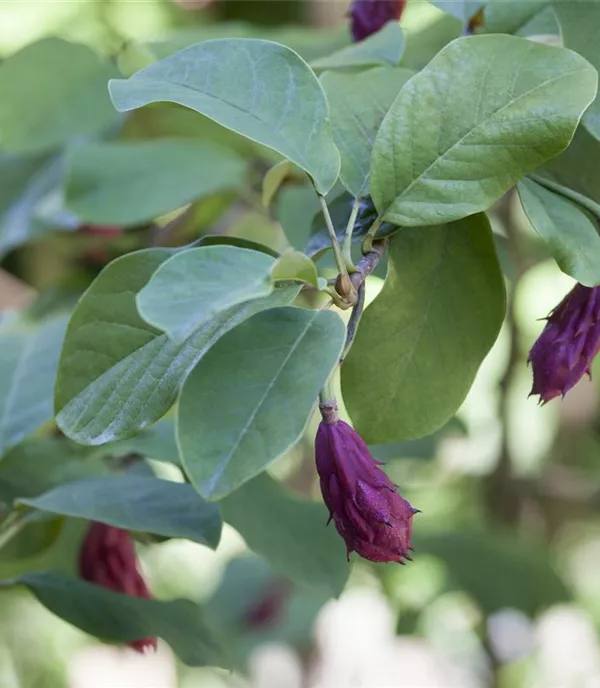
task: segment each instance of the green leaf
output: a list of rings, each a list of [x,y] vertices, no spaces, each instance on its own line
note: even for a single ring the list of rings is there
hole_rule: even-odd
[[[38,325],[31,325],[19,322],[10,323],[0,329],[0,422],[0,455],[8,448],[16,444],[52,418],[52,392],[60,350],[64,335],[67,321],[66,317],[60,316],[42,322]]]
[[[339,316],[329,311],[313,311],[296,308],[281,308],[259,313],[220,339],[187,377],[178,403],[177,436],[183,466],[191,482],[205,498],[220,499],[259,473],[288,450],[301,436],[314,406],[317,395],[335,366],[344,343],[345,328]]]
[[[123,644],[145,637],[160,637],[167,642],[181,661],[190,666],[203,666],[207,665],[226,666],[222,652],[204,621],[202,610],[199,606],[187,600],[160,601],[135,597],[119,593],[67,576],[50,572],[30,572],[13,581],[13,585],[25,585],[47,609],[69,623],[85,632],[108,642]]]
[[[275,216],[281,225],[290,244],[297,249],[302,249],[309,237],[313,218],[320,208],[319,201],[312,188],[300,186],[290,186],[282,189],[275,206]]]
[[[276,261],[266,253],[225,245],[195,247],[175,254],[160,266],[139,293],[136,300],[139,314],[149,324],[168,333],[171,338],[180,341],[188,337],[195,330],[207,324],[229,308],[270,294],[274,290],[270,272]]]
[[[34,497],[61,484],[93,476],[106,475],[110,467],[99,457],[93,456],[89,448],[78,445],[63,437],[36,436],[27,439],[14,447],[5,455],[0,463],[0,500],[9,506],[17,498]]]
[[[282,255],[275,264],[272,269],[271,274],[272,278],[277,281],[284,281],[291,280],[304,282],[320,289],[317,268],[312,260],[300,251],[290,250]]]
[[[370,163],[374,141],[383,120],[406,81],[415,73],[411,70],[388,67],[380,67],[355,74],[327,72],[321,76],[321,82],[329,101],[332,118],[333,136],[341,156],[340,180],[352,195],[358,197],[368,195]]]
[[[548,2],[541,7],[539,11],[535,14],[524,24],[516,31],[516,35],[525,37],[542,36],[549,38],[554,36],[557,40],[556,45],[563,45],[560,37],[561,31],[552,3]]]
[[[123,456],[130,453],[138,454],[150,459],[170,463],[179,464],[179,456],[175,436],[174,421],[170,418],[166,418],[132,438],[107,444],[94,451],[94,455],[103,456]]]
[[[342,388],[346,405],[357,430],[368,443],[388,443],[424,436],[438,429],[454,414],[466,396],[481,362],[495,341],[503,321],[505,308],[504,284],[496,256],[490,227],[486,215],[478,214],[453,223],[429,228],[403,229],[391,238],[388,272],[382,291],[365,313],[352,348],[342,368]]]
[[[518,192],[525,212],[532,225],[548,245],[561,270],[583,284],[592,287],[600,284],[600,237],[597,226],[581,206],[529,179],[524,179],[518,185]]]
[[[107,80],[118,75],[116,68],[101,60],[94,52],[84,45],[71,43],[57,38],[46,38],[28,46],[7,59],[0,66],[0,147],[8,151],[18,153],[32,153],[60,147],[75,135],[93,134],[116,124],[119,118],[112,107],[106,89]]]
[[[487,616],[500,609],[507,608],[519,609],[532,617],[544,609],[555,604],[569,601],[570,595],[564,583],[553,569],[545,551],[530,543],[524,545],[497,532],[456,532],[416,533],[414,540],[415,549],[421,554],[430,554],[441,558],[446,565],[452,582],[472,596]]]
[[[600,166],[596,163],[600,157],[600,141],[593,137],[586,128],[580,125],[570,145],[562,154],[539,169],[535,171],[535,179],[545,184],[549,182],[556,185],[553,189],[564,195],[568,195],[593,212],[595,216],[600,217]]]
[[[465,24],[475,15],[476,15],[480,8],[486,4],[485,0],[430,0],[434,6],[455,17]]]
[[[546,9],[550,3],[550,0],[488,0],[485,7],[484,14],[484,30],[488,33],[517,33],[540,13]]]
[[[77,218],[68,218],[66,223],[58,222],[56,217],[45,218],[41,212],[43,202],[53,195],[59,194],[62,186],[63,163],[60,158],[35,157],[0,157],[0,257],[12,249],[61,224],[68,224],[72,229],[79,225]]]
[[[189,484],[138,476],[117,476],[96,477],[63,484],[35,498],[22,499],[18,502],[44,512],[102,522],[119,528],[173,538],[185,538],[215,549],[219,543],[221,532],[220,508],[201,499]]]
[[[241,535],[252,550],[266,559],[276,571],[299,583],[327,589],[332,595],[337,596],[342,592],[348,576],[349,570],[343,541],[332,526],[327,527],[328,511],[323,503],[299,498],[266,474],[262,474],[234,492],[222,501],[223,516]]]
[[[574,50],[588,60],[596,69],[600,69],[600,48],[598,44],[598,29],[600,25],[600,5],[596,2],[567,2],[563,1],[554,2],[552,6],[559,20],[563,42],[566,47]],[[583,120],[587,128],[600,141],[600,98],[597,97],[585,113]]]
[[[122,112],[156,102],[175,102],[195,110],[231,129],[278,152],[306,171],[314,180],[319,191],[324,194],[335,184],[339,171],[339,156],[330,132],[327,101],[318,81],[306,63],[292,50],[273,42],[251,39],[214,39],[192,46],[142,70],[127,80],[113,80],[110,84],[111,95],[117,109]]]
[[[582,113],[596,95],[597,73],[589,63],[573,52],[506,35],[487,35],[457,39],[447,46],[425,68],[405,85],[384,120],[374,145],[371,172],[372,196],[381,218],[403,226],[419,226],[451,221],[486,209],[524,175],[565,149],[571,139]]]
[[[143,250],[120,257],[105,268],[82,297],[71,318],[61,356],[55,390],[55,406],[58,424],[66,435],[83,444],[97,445],[131,436],[159,420],[174,403],[183,379],[195,364],[225,332],[261,309],[289,304],[298,293],[298,287],[278,289],[267,298],[236,306],[223,313],[206,327],[194,332],[184,341],[176,342],[147,324],[139,315],[136,308],[136,297],[159,266],[173,254],[173,250],[156,248]]]
[[[364,40],[342,48],[332,54],[313,61],[310,66],[315,70],[332,69],[340,69],[364,67],[382,64],[398,65],[404,51],[404,34],[398,22],[389,21],[381,30]]]
[[[273,166],[268,170],[263,179],[262,192],[262,201],[263,207],[268,208],[280,187],[286,178],[291,174],[294,167],[292,163],[287,160],[283,160]]]
[[[101,224],[133,225],[141,223],[178,208],[192,201],[217,192],[242,186],[245,178],[245,163],[236,153],[207,141],[165,139],[130,143],[94,143],[72,149],[67,156],[66,200],[69,207],[87,222]]]

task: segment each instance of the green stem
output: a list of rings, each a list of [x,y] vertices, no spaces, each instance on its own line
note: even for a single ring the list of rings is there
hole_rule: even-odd
[[[333,382],[334,373],[328,379],[323,387],[319,393],[319,403],[322,405],[330,405],[336,403],[336,397]]]
[[[353,262],[351,253],[352,245],[352,237],[355,223],[360,207],[360,198],[356,196],[345,232],[345,234],[342,246],[342,254],[347,268],[349,272],[356,272],[357,269]]]
[[[323,195],[318,194],[319,199],[326,224],[330,239],[337,267],[339,272],[342,277],[344,283],[350,284],[348,271],[336,234],[326,201]]]
[[[373,243],[376,234],[383,222],[383,218],[378,217],[371,226],[368,231],[363,241],[362,248],[363,255],[372,251]]]
[[[0,527],[0,550],[22,531],[25,526],[29,523],[30,517],[30,513],[21,511],[13,511],[3,522]]]
[[[354,306],[352,312],[347,328],[346,340],[343,352],[340,361],[340,365],[344,361],[354,341],[363,312],[365,300],[365,283],[363,282],[358,289],[358,298],[357,302]]]

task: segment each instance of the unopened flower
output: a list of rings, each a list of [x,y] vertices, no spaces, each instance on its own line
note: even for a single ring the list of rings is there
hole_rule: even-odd
[[[98,522],[92,522],[81,546],[79,558],[79,572],[81,577],[87,581],[109,589],[115,592],[127,594],[132,596],[150,599],[151,594],[139,570],[137,557],[132,539],[126,531]],[[153,637],[147,637],[130,642],[130,647],[142,653],[148,648],[157,649],[157,639]]]
[[[351,31],[354,42],[358,42],[377,32],[381,29],[390,21],[398,21],[400,18],[406,4],[406,0],[353,0],[350,10]]]
[[[403,562],[410,558],[412,525],[412,518],[417,511],[398,492],[395,486],[381,469],[358,433],[346,423],[338,419],[336,406],[321,406],[324,419],[318,429],[315,445],[316,462],[323,498],[338,532],[346,542],[348,557],[352,551],[369,560],[376,562]]]
[[[533,366],[533,385],[531,393],[539,395],[541,402],[545,403],[560,395],[564,396],[582,377],[586,373],[591,376],[590,371],[591,363],[600,349],[600,287],[591,288],[577,284],[548,316],[545,328],[531,349],[528,360]]]

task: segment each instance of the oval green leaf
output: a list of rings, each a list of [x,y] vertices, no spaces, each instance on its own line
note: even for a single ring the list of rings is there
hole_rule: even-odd
[[[365,313],[352,348],[342,367],[342,388],[346,405],[357,429],[368,443],[388,443],[420,437],[434,432],[454,414],[468,393],[479,366],[496,339],[504,318],[505,306],[504,282],[496,256],[489,222],[483,213],[453,223],[429,228],[404,228],[391,239],[388,272],[382,291]]]
[[[94,143],[72,149],[67,156],[66,202],[70,209],[87,222],[100,224],[133,225],[145,222],[183,206],[192,201],[222,191],[241,187],[244,182],[246,166],[242,158],[232,151],[207,141],[164,139],[151,141],[120,143]]]
[[[45,38],[26,47],[5,60],[0,66],[0,148],[17,153],[29,153],[45,151],[61,146],[76,135],[90,135],[116,124],[119,118],[112,107],[106,89],[108,80],[119,75],[116,68],[104,61],[85,45],[71,43],[57,38]]]
[[[81,630],[107,642],[123,644],[145,637],[152,636],[164,639],[183,663],[192,666],[210,665],[228,667],[228,662],[203,617],[203,611],[198,605],[188,600],[161,601],[135,597],[119,593],[67,576],[52,572],[29,572],[12,581],[12,585],[25,585],[49,611]]]
[[[600,284],[600,238],[597,225],[581,206],[527,178],[519,183],[517,187],[524,210],[533,227],[546,242],[561,270],[586,286],[593,287]]]
[[[37,325],[21,323],[10,324],[0,328],[0,420],[0,456],[8,448],[16,444],[52,418],[52,392],[61,348],[67,323],[67,317],[62,316],[52,318]]]
[[[425,68],[405,85],[384,120],[374,145],[371,167],[371,191],[381,218],[402,226],[422,226],[451,221],[486,209],[523,176],[566,148],[584,111],[596,96],[597,72],[586,60],[571,51],[505,35],[486,35],[457,39],[444,48]]]
[[[189,484],[132,475],[95,477],[63,484],[35,498],[19,499],[20,503],[44,512],[102,522],[115,527],[145,533],[150,533],[171,538],[185,538],[214,549],[218,546],[221,533],[221,522],[220,511],[217,505],[204,501]]]
[[[307,423],[319,392],[334,368],[341,352],[345,337],[345,327],[339,316],[329,311],[313,311],[296,308],[281,308],[259,313],[221,338],[188,376],[182,389],[177,412],[177,436],[183,466],[191,482],[205,498],[219,500],[259,473],[289,449],[300,437]]]
[[[191,332],[212,320],[222,312],[238,304],[269,295],[274,288],[270,273],[275,263],[275,259],[265,253],[226,245],[213,245],[189,249],[176,254],[162,264],[137,296],[136,300],[139,313],[146,322],[166,332],[172,339],[181,340],[189,336]]]
[[[332,188],[339,174],[340,159],[331,135],[327,102],[317,78],[301,57],[287,47],[270,41],[234,38],[209,40],[185,49],[142,70],[127,80],[110,81],[110,94],[119,112],[127,111],[155,102],[173,102],[195,110],[229,128],[280,153],[303,169],[314,179],[317,189],[324,194]]]
[[[322,588],[336,597],[343,591],[349,572],[343,541],[332,526],[327,527],[328,511],[323,503],[299,498],[264,472],[221,501],[224,519],[240,533],[250,548],[269,562],[274,570],[301,584]]]
[[[126,255],[109,264],[96,279],[80,300],[70,321],[62,351],[55,390],[55,407],[58,424],[66,435],[82,444],[97,445],[129,437],[158,421],[174,403],[183,379],[195,364],[224,333],[246,318],[262,309],[289,304],[298,293],[299,287],[278,288],[268,297],[232,307],[182,341],[174,341],[145,322],[137,312],[136,297],[160,265],[174,254],[172,249],[145,249]]]

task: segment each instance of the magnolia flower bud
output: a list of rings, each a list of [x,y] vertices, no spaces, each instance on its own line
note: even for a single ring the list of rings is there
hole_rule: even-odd
[[[573,289],[549,315],[545,328],[531,349],[528,360],[533,366],[533,385],[531,393],[539,395],[541,402],[545,403],[560,395],[564,396],[581,378],[586,373],[590,376],[590,366],[600,347],[600,287],[591,288],[578,284]]]
[[[151,594],[138,568],[138,563],[133,542],[130,536],[126,531],[98,522],[92,522],[81,546],[79,558],[79,572],[81,577],[87,581],[109,589],[113,591],[147,599],[151,599]],[[157,644],[157,639],[152,637],[145,637],[132,642],[128,645],[139,652],[144,653],[145,649],[150,647],[156,650]]]
[[[390,21],[398,21],[403,11],[406,4],[406,0],[353,0],[350,10],[351,28],[352,37],[355,42],[361,41],[383,28],[384,25]]]
[[[417,511],[398,492],[387,476],[379,467],[360,435],[346,423],[339,420],[335,406],[321,406],[324,419],[319,426],[315,443],[316,462],[323,498],[338,532],[346,542],[348,557],[353,550],[366,559],[376,562],[400,562],[411,557],[408,553],[411,548],[412,518]]]

